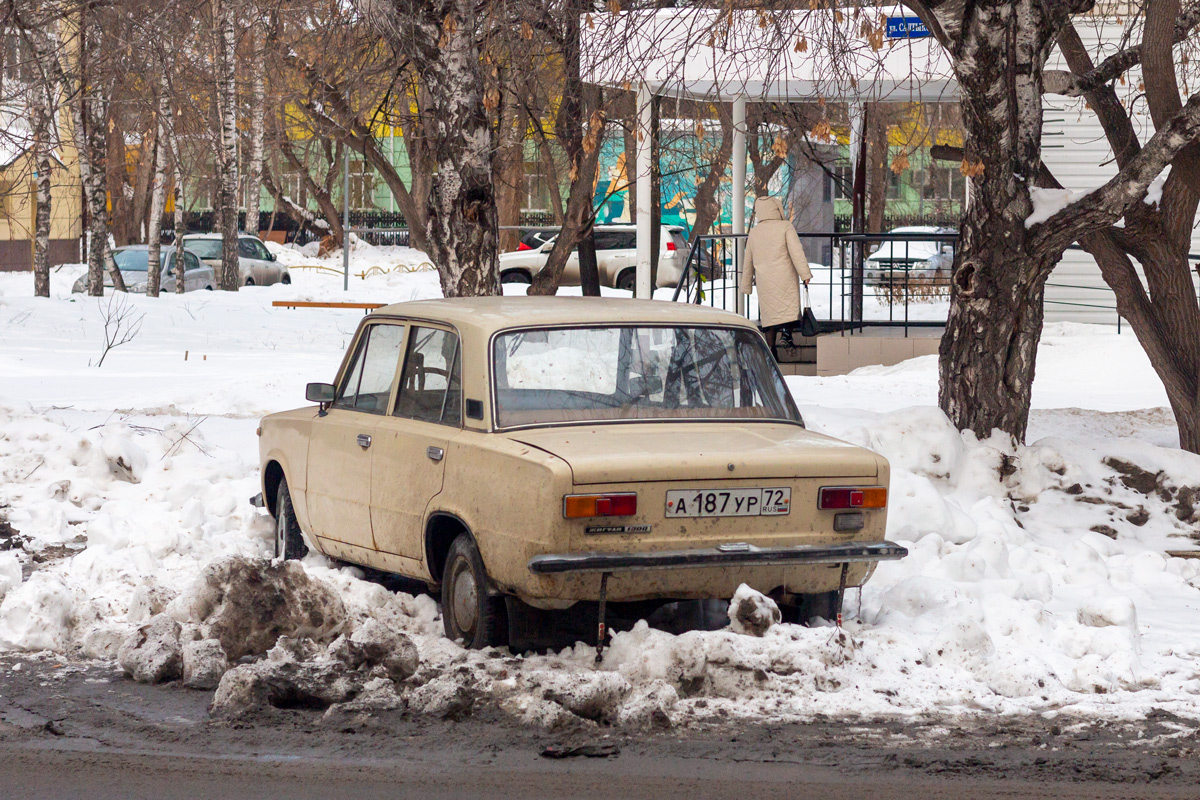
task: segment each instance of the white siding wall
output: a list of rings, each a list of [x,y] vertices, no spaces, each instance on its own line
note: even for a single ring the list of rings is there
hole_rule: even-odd
[[[1044,100],[1043,157],[1046,164],[1064,186],[1073,190],[1089,190],[1099,187],[1117,172],[1112,152],[1095,115],[1086,108],[1083,100],[1047,95]],[[1115,300],[1102,279],[1097,265],[1091,257],[1081,251],[1068,251],[1050,278],[1046,294],[1046,322],[1065,321],[1116,324]],[[1097,63],[1115,50],[1122,37],[1122,25],[1110,23],[1081,29],[1080,34],[1093,52],[1093,60]],[[1135,105],[1134,123],[1143,144],[1153,132],[1143,101]],[[1141,74],[1135,70],[1130,73],[1124,86],[1118,86],[1118,92],[1134,97]],[[1194,229],[1191,252],[1200,254],[1200,231]],[[1065,67],[1057,53],[1051,59],[1048,67],[1053,69]]]

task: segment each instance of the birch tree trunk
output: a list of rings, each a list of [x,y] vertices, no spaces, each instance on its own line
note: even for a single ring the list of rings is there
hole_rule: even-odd
[[[965,170],[973,176],[951,283],[951,303],[939,361],[939,403],[956,426],[986,438],[997,428],[1022,442],[1026,430],[1037,348],[1042,329],[1044,284],[1061,254],[1036,246],[1024,221],[1033,211],[1029,184],[1040,163],[1042,116],[1042,69],[1053,41],[1054,25],[1046,6],[1035,0],[984,0],[968,5],[926,3],[917,9],[950,54],[961,92],[965,133]]]
[[[53,85],[49,73],[32,87],[29,113],[33,142],[32,151],[36,172],[36,196],[33,263],[35,297],[49,297],[49,245],[51,210],[51,175],[52,163],[51,122],[53,111]]]
[[[260,196],[262,183],[265,113],[265,54],[263,44],[263,34],[258,24],[253,24],[251,28],[252,51],[251,62],[251,84],[249,118],[249,152],[246,165],[245,187],[246,197],[246,232],[258,236],[260,212]]]
[[[445,297],[499,294],[497,259],[497,217],[493,177],[494,129],[487,109],[499,107],[499,97],[485,98],[485,77],[479,42],[485,23],[484,10],[471,0],[446,0],[418,3],[403,0],[361,2],[370,18],[396,51],[407,56],[421,76],[427,102],[423,110],[427,120],[424,132],[437,168],[427,207],[426,231],[427,253],[437,268]]]
[[[169,95],[164,73],[163,80],[160,85],[160,93],[157,112],[157,130],[155,140],[155,158],[147,239],[148,249],[148,262],[147,295],[151,297],[159,297],[161,281],[161,228],[165,197],[168,156],[167,129],[169,116],[171,112]],[[177,259],[175,265],[177,272],[182,268],[182,262]]]
[[[217,278],[220,290],[237,291],[241,281],[238,257],[238,220],[237,197],[238,177],[235,68],[236,64],[236,50],[235,11],[233,0],[213,0],[215,65],[217,113],[220,133],[218,168],[218,201],[219,225],[222,236],[222,254],[220,274]]]
[[[175,278],[175,293],[180,294],[185,292],[185,278],[186,264],[183,239],[184,233],[184,174],[176,127],[173,121],[166,132],[174,168],[173,183],[174,219]]]

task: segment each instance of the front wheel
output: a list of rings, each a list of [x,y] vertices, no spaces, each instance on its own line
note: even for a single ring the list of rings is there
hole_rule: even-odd
[[[299,560],[308,554],[308,548],[304,542],[300,527],[295,517],[294,508],[285,477],[281,478],[278,490],[275,517],[275,557],[287,560]]]
[[[454,541],[447,556],[442,578],[442,611],[445,634],[449,639],[462,642],[464,646],[474,649],[506,645],[508,637],[506,605],[503,598],[489,596],[486,572],[476,544],[469,534],[462,533]]]

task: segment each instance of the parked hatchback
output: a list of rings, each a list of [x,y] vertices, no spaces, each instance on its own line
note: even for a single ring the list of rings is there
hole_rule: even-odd
[[[741,316],[693,305],[637,300],[564,297],[489,297],[410,302],[384,307],[364,318],[332,383],[308,384],[309,407],[266,416],[259,427],[262,493],[253,500],[274,514],[276,555],[296,559],[312,548],[330,557],[423,581],[441,595],[445,634],[475,648],[504,644],[510,616],[598,601],[579,613],[599,614],[601,645],[606,602],[663,603],[679,599],[730,598],[742,582],[772,595],[795,622],[803,610],[835,619],[845,588],[866,582],[878,561],[901,558],[907,550],[884,540],[889,466],[884,457],[806,429],[759,331]]]
[[[240,272],[239,285],[249,286],[258,285],[263,286],[278,283],[290,284],[291,280],[288,270],[277,262],[275,257],[258,238],[247,234],[238,234],[238,260]],[[184,247],[216,271],[220,270],[223,246],[221,234],[211,233],[209,234],[190,234],[183,237]]]
[[[147,291],[149,247],[145,245],[131,245],[113,250],[114,261],[122,275],[127,291],[134,293],[143,293]],[[184,251],[185,291],[213,289],[215,281],[212,268],[202,264],[194,254]],[[163,246],[159,253],[164,267],[160,285],[163,293],[173,293],[175,289],[175,248]],[[73,284],[72,291],[77,293],[87,291],[87,276],[83,275]],[[113,288],[111,276],[105,271],[105,288]]]

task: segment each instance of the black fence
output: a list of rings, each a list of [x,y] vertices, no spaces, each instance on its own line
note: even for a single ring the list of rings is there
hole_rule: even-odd
[[[944,327],[949,306],[950,278],[960,234],[951,231],[931,232],[865,234],[804,232],[799,235],[807,253],[827,253],[828,264],[811,263],[810,300],[820,331],[853,334],[872,327],[900,327],[907,337],[911,329]],[[758,308],[738,289],[744,270],[744,234],[718,234],[698,237],[693,243],[673,299],[734,311],[751,319],[758,319]],[[1084,293],[1082,299],[1045,299],[1046,307],[1110,313],[1119,333],[1123,326],[1112,290],[1104,286],[1049,281],[1047,289],[1065,289]],[[1200,265],[1200,254],[1190,254],[1189,260]]]

